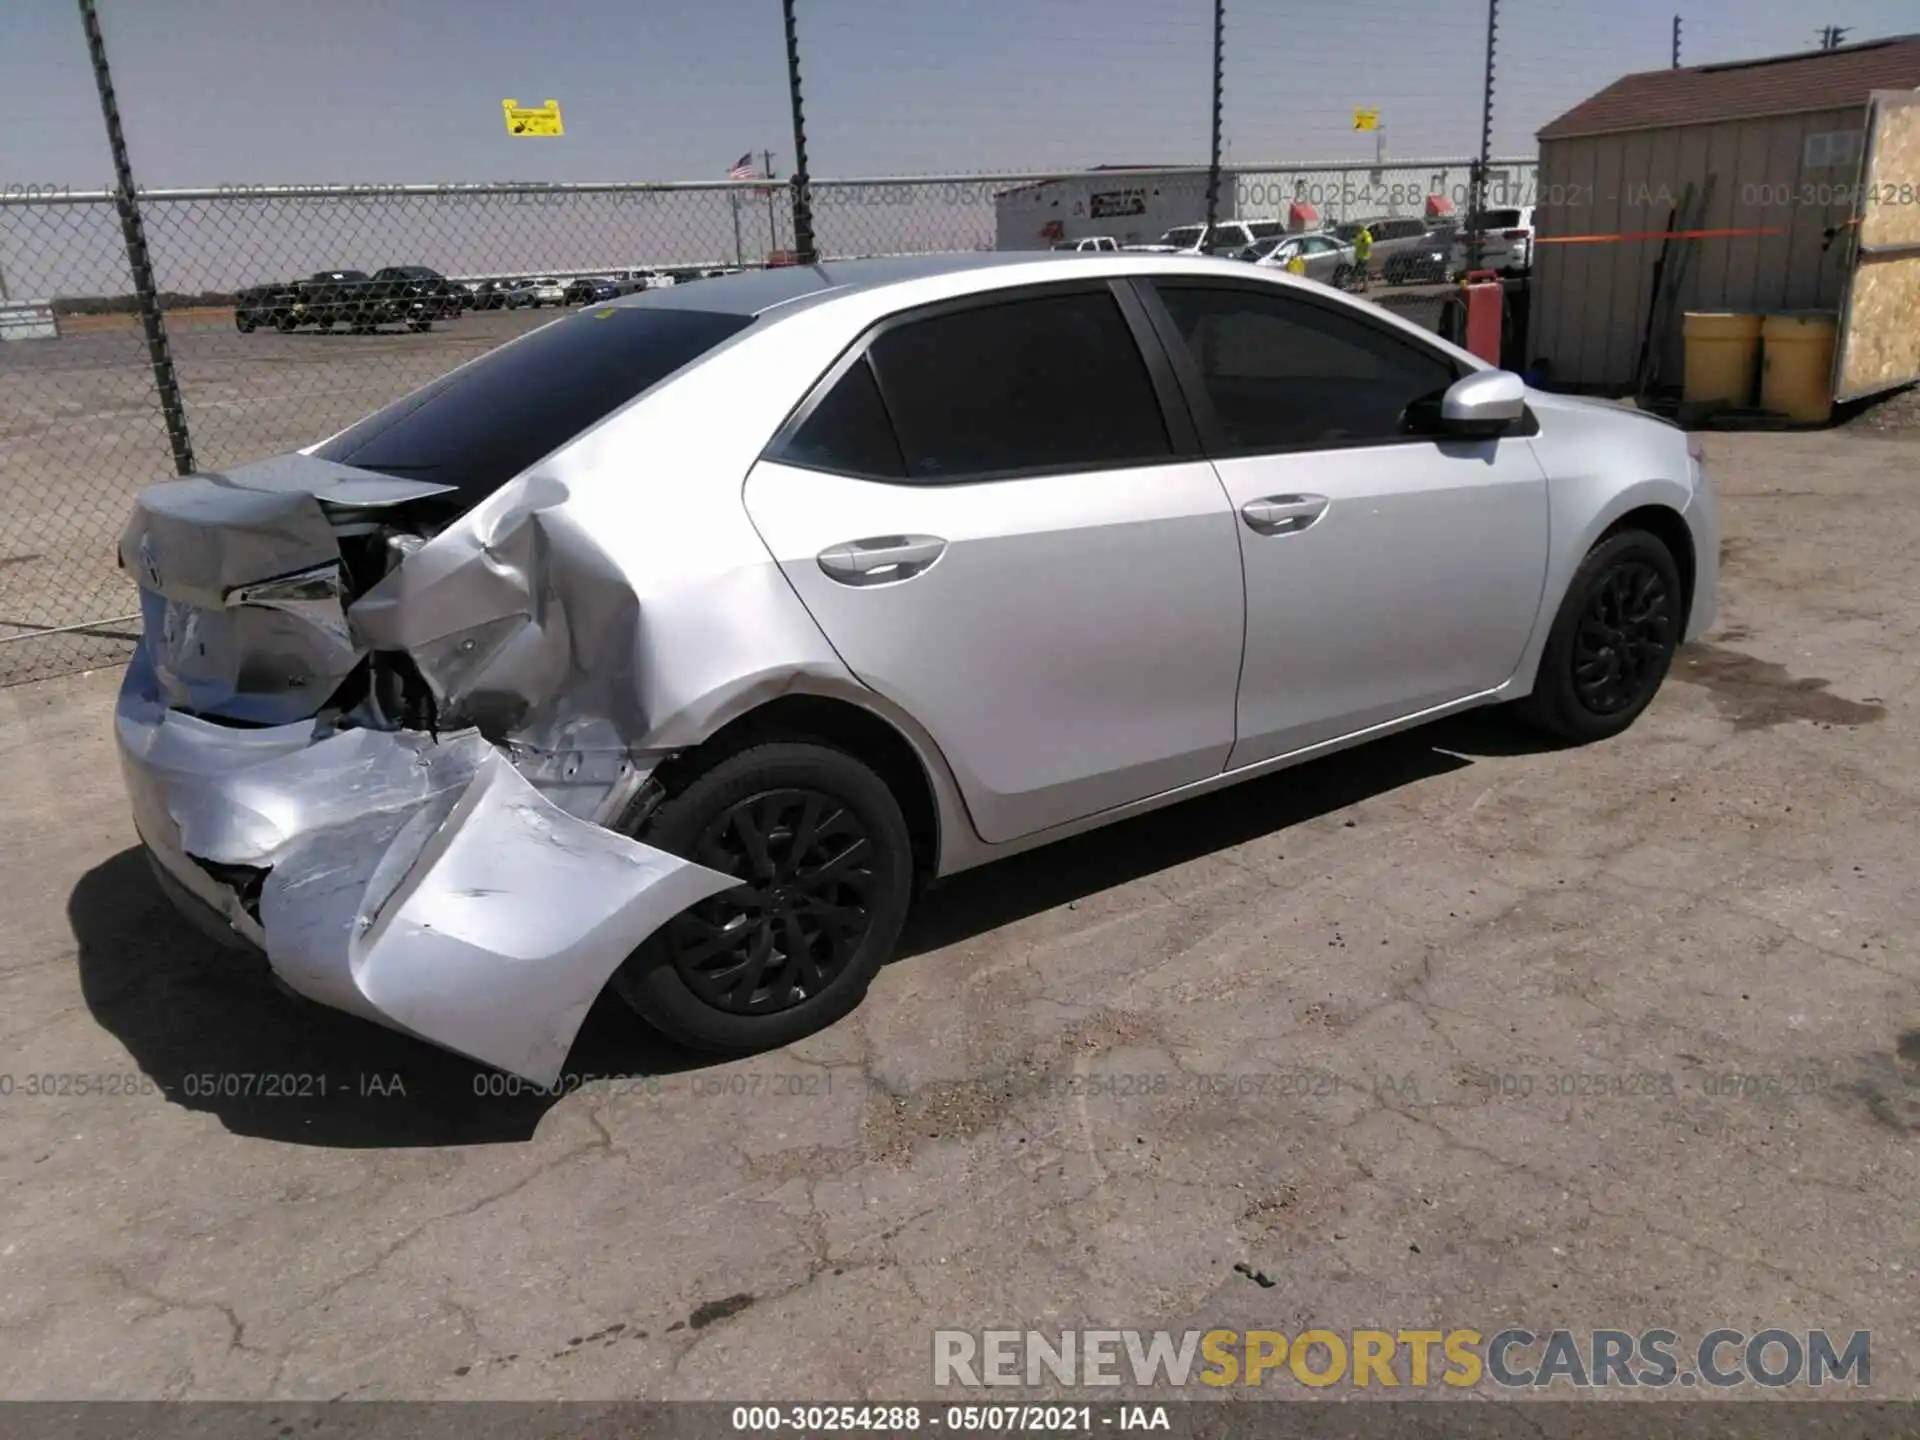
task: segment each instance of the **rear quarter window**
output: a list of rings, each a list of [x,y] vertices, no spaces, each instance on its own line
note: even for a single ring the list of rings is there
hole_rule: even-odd
[[[368,417],[317,449],[318,457],[370,470],[456,486],[469,501],[479,499],[661,381],[748,327],[753,317],[711,312],[618,305],[561,319],[497,349]]]

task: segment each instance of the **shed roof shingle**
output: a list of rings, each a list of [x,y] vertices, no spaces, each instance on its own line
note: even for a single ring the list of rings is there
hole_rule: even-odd
[[[1543,141],[1614,132],[1708,123],[1863,104],[1875,89],[1920,89],[1920,35],[1909,35],[1822,51],[1736,63],[1660,70],[1627,75],[1548,123],[1536,135]]]

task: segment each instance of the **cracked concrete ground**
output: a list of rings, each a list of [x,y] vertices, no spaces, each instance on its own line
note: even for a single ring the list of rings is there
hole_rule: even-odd
[[[962,877],[925,900],[908,945],[853,1019],[784,1053],[713,1067],[645,1042],[617,1012],[595,1013],[560,1097],[510,1094],[498,1075],[280,995],[174,920],[137,857],[107,736],[113,672],[0,691],[0,1015],[6,1031],[0,1138],[0,1392],[10,1397],[927,1398],[934,1327],[1621,1327],[1872,1330],[1874,1394],[1916,1396],[1920,1045],[1914,862],[1920,830],[1920,601],[1910,576],[1920,545],[1920,442],[1833,433],[1708,438],[1729,527],[1722,623],[1625,738],[1578,752],[1534,752],[1494,715],[1439,726]]]

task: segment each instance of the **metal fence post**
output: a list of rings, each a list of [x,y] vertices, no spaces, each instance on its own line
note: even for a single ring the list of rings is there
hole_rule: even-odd
[[[1205,229],[1203,233],[1203,246],[1210,249],[1218,213],[1218,198],[1221,173],[1223,114],[1223,22],[1224,0],[1213,0],[1213,58],[1211,88],[1211,137],[1210,162],[1206,201]]]
[[[818,259],[814,241],[803,113],[799,56],[794,0],[783,0],[783,9],[789,88],[795,148],[795,167],[791,178],[795,258],[800,265],[813,265]]]
[[[94,0],[78,0],[112,155],[116,181],[116,201],[153,376],[169,439],[177,474],[192,474],[195,466],[188,426],[160,308],[137,194]]]
[[[1491,115],[1493,100],[1498,0],[1488,0],[1488,18],[1483,89],[1482,131],[1480,148],[1473,167],[1468,224],[1467,272],[1478,270],[1482,259],[1487,181],[1491,158]]]

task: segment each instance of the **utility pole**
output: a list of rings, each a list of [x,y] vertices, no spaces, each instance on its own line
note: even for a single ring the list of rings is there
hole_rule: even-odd
[[[1680,15],[1676,13],[1672,20],[1671,49],[1671,68],[1677,69],[1681,67],[1681,36],[1682,20]]]
[[[1203,233],[1202,249],[1210,249],[1218,210],[1221,164],[1223,110],[1223,34],[1224,0],[1213,0],[1213,55],[1211,88],[1212,108],[1210,162],[1206,201],[1205,229]]]
[[[740,191],[734,190],[729,194],[736,253],[736,268],[744,268],[740,213]]]

